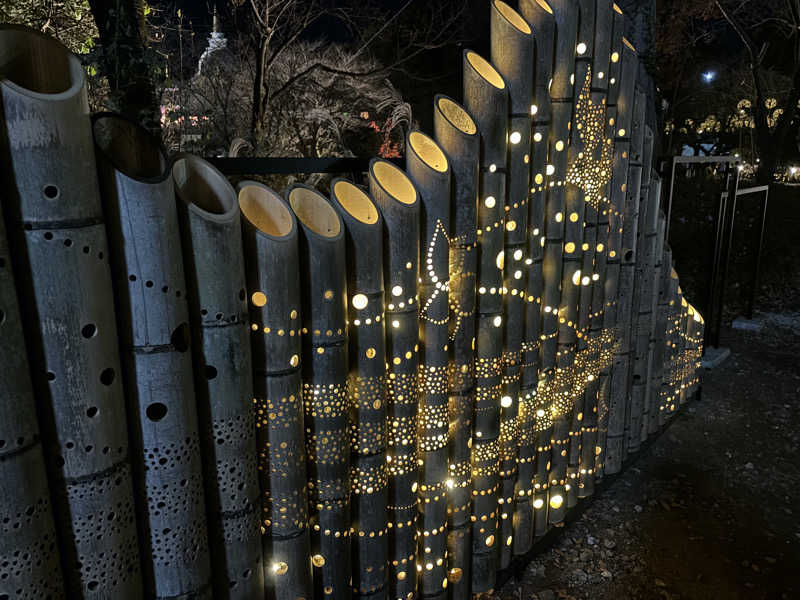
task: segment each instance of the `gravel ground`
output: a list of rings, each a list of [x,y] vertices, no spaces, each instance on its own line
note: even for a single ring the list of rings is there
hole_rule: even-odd
[[[686,406],[671,427],[588,508],[581,519],[566,527],[556,544],[529,565],[521,581],[512,580],[490,597],[500,599],[705,599],[800,599],[800,510],[798,490],[800,483],[800,409],[800,314],[762,315],[765,326],[761,334],[724,330],[722,344],[731,348],[733,355],[714,371],[705,371],[701,400]]]

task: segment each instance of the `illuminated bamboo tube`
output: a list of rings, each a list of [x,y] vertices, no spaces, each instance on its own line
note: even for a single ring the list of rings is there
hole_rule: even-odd
[[[0,330],[3,342],[0,346],[0,423],[0,480],[4,482],[5,489],[3,502],[4,534],[0,540],[0,592],[8,598],[14,597],[63,599],[65,596],[52,509],[31,381],[30,377],[21,318],[11,266],[3,216],[0,209]]]
[[[626,432],[623,442],[623,451],[625,455],[637,452],[641,443],[641,430],[645,407],[647,346],[650,342],[647,330],[649,313],[640,317],[643,298],[648,297],[651,289],[652,261],[652,250],[650,221],[652,217],[653,205],[657,206],[658,198],[653,198],[652,190],[654,182],[651,176],[651,167],[653,147],[653,134],[649,126],[645,125],[644,142],[642,157],[642,181],[640,189],[640,204],[638,216],[636,251],[636,265],[634,269],[630,333],[630,362],[628,380],[630,403],[626,415]]]
[[[418,493],[418,505],[422,535],[419,541],[419,554],[423,568],[419,575],[419,586],[422,597],[439,596],[447,583],[447,493],[449,417],[448,413],[449,323],[449,253],[448,232],[450,228],[450,173],[447,158],[436,142],[420,131],[412,130],[407,137],[406,171],[418,188],[420,203],[420,234],[423,268],[419,285],[419,421],[418,432],[420,475]]]
[[[530,107],[532,126],[530,155],[527,259],[527,290],[521,360],[521,378],[520,435],[517,486],[515,497],[513,550],[515,554],[526,554],[532,545],[534,536],[535,513],[546,513],[547,472],[544,460],[540,460],[537,468],[537,452],[543,456],[549,452],[551,423],[550,407],[545,394],[539,394],[539,377],[545,375],[539,371],[544,283],[543,264],[545,240],[545,204],[549,177],[548,154],[551,119],[550,82],[552,78],[555,34],[555,22],[552,9],[544,0],[522,0],[519,5],[520,12],[533,29],[535,50],[533,102]],[[546,521],[545,517],[539,519],[541,536]]]
[[[506,164],[508,129],[508,92],[504,80],[491,64],[473,51],[465,51],[463,87],[466,107],[474,118],[480,135],[480,168],[481,174],[477,214],[478,251],[477,280],[477,311],[475,345],[475,360],[474,425],[471,456],[473,478],[472,493],[472,594],[485,592],[493,587],[496,560],[485,558],[486,554],[497,555],[498,545],[484,543],[487,538],[494,542],[497,535],[498,517],[499,463],[482,460],[480,469],[476,467],[476,456],[484,454],[488,447],[497,447],[500,430],[500,409],[503,369],[503,297],[505,256],[504,247],[504,208],[506,204]]]
[[[663,279],[662,274],[665,226],[666,222],[665,216],[657,207],[658,215],[657,230],[652,271],[652,293],[650,301],[649,340],[646,373],[646,405],[648,409],[647,418],[643,421],[642,434],[642,442],[646,441],[649,436],[657,433],[659,429],[659,414],[661,379],[661,367],[656,363],[662,359],[655,354],[662,349],[656,347],[657,342],[663,344],[663,328],[659,334],[657,330],[660,318],[659,311],[663,291],[661,287]],[[659,179],[658,184],[658,195],[660,196],[661,183]]]
[[[662,251],[654,268],[654,274],[658,281],[658,290],[653,332],[653,348],[651,376],[649,380],[653,402],[651,406],[651,417],[648,434],[652,435],[658,432],[664,424],[664,412],[665,400],[664,387],[666,356],[666,340],[669,286],[669,267],[671,267],[671,249],[663,243],[666,220],[663,210],[659,216],[659,236],[661,240]]]
[[[507,190],[506,201],[503,286],[505,301],[503,324],[503,369],[500,417],[500,534],[500,568],[506,568],[512,557],[514,504],[516,495],[519,432],[518,423],[521,376],[521,359],[527,289],[527,266],[525,261],[528,242],[528,206],[530,174],[531,106],[533,99],[533,81],[534,47],[531,27],[514,9],[500,0],[493,0],[491,12],[491,60],[508,87],[508,127],[506,172]]]
[[[620,226],[622,230],[619,249],[620,262],[617,292],[616,319],[617,342],[615,348],[610,376],[605,459],[603,467],[606,474],[613,474],[619,472],[625,456],[624,442],[626,427],[626,413],[629,408],[629,380],[631,361],[631,318],[633,306],[633,290],[636,260],[636,243],[639,213],[639,195],[642,173],[642,152],[644,143],[644,121],[646,106],[646,96],[636,90],[631,119],[628,172],[625,183],[624,204]]]
[[[254,181],[243,181],[237,187],[241,220],[253,370],[255,425],[259,483],[261,492],[259,506],[265,592],[268,600],[294,600],[298,597],[310,597],[312,581],[308,522],[305,436],[301,380],[301,290],[300,285],[297,222],[286,201],[270,188]]]
[[[662,377],[660,395],[660,403],[659,426],[663,428],[671,414],[672,382],[672,371],[674,356],[674,327],[673,322],[674,318],[675,300],[677,293],[677,275],[672,267],[672,252],[668,245],[665,245],[664,256],[662,268],[662,288],[664,292],[659,309],[663,314],[663,354]]]
[[[473,427],[474,359],[473,340],[475,336],[475,282],[477,267],[476,235],[479,162],[479,137],[475,122],[465,109],[446,96],[437,95],[434,100],[434,125],[435,139],[445,153],[451,173],[451,217],[449,265],[451,315],[450,322],[450,338],[453,360],[449,393],[449,471],[447,480],[448,522],[448,574],[449,592],[454,600],[462,600],[471,597],[471,452]]]
[[[574,286],[568,285],[562,298],[563,257],[565,250],[565,192],[568,167],[567,150],[573,106],[573,87],[578,14],[578,6],[570,0],[559,0],[548,3],[553,8],[556,25],[555,64],[550,92],[552,117],[549,146],[551,159],[547,170],[551,175],[546,203],[545,242],[543,265],[544,283],[542,329],[542,344],[540,354],[541,379],[549,405],[548,409],[553,419],[550,450],[541,452],[538,461],[547,472],[548,492],[546,523],[556,524],[561,522],[566,509],[567,453],[572,406],[573,356],[568,344],[559,346],[559,322],[562,317],[561,306],[575,305]],[[540,516],[545,517],[544,511],[536,511],[536,534],[545,532],[546,524],[539,525]]]
[[[51,493],[66,594],[76,598],[142,598],[142,587],[131,471],[128,456],[128,436],[106,235],[102,214],[83,69],[76,57],[54,40],[24,27],[0,26],[0,102],[4,124],[0,173],[4,187],[3,206],[31,370]],[[31,143],[30,132],[59,132],[38,137],[37,143]]]
[[[348,361],[346,310],[346,258],[344,226],[340,216],[326,198],[312,188],[297,183],[286,190],[285,196],[299,224],[298,242],[300,262],[301,297],[303,397],[309,496],[310,529],[314,592],[318,597],[324,594],[337,598],[350,598],[351,521],[350,508],[350,450],[349,407],[347,393]]]
[[[189,318],[174,190],[166,154],[155,139],[133,123],[115,115],[101,114],[93,122],[102,194],[108,226],[110,260],[118,303],[122,363],[129,414],[133,463],[145,592],[155,597],[209,592],[209,558],[202,468],[189,339]],[[170,550],[175,544],[189,560],[176,560]],[[177,457],[163,449],[171,444],[181,449]],[[180,507],[169,511],[162,510],[164,503]],[[192,552],[199,546],[196,560]]]
[[[386,342],[388,420],[389,424],[387,458],[389,477],[387,510],[389,530],[389,597],[398,598],[417,593],[417,495],[419,474],[417,433],[418,429],[418,280],[420,201],[416,186],[403,171],[388,161],[373,158],[369,171],[369,190],[383,217],[384,229],[383,243],[384,287],[387,291],[386,316],[387,323]]]
[[[618,326],[618,292],[622,251],[621,247],[631,142],[631,129],[636,71],[638,60],[634,49],[620,34],[624,31],[625,19],[618,7],[614,4],[614,38],[609,75],[617,84],[609,86],[609,100],[616,108],[615,123],[614,152],[611,181],[609,185],[609,199],[608,210],[605,214],[601,213],[598,226],[602,227],[603,220],[608,221],[608,231],[606,269],[603,288],[604,308],[602,328],[608,335],[603,350],[607,358],[600,375],[597,411],[597,435],[594,448],[595,458],[595,476],[602,479],[605,460],[611,392],[611,373],[615,358],[619,353]]]
[[[347,265],[349,385],[351,420],[351,451],[352,585],[353,593],[365,597],[384,595],[387,572],[388,530],[385,507],[387,503],[385,341],[382,219],[371,198],[359,187],[346,180],[336,178],[331,184],[331,202],[344,222]]]

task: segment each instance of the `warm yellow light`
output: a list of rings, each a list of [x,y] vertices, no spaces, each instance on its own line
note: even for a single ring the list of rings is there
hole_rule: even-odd
[[[393,328],[399,328],[399,324],[400,325],[398,320],[393,320],[392,323]]]
[[[515,249],[514,256],[513,254],[515,260],[519,260],[522,258],[523,254],[522,250],[521,249],[517,249],[516,251]]]
[[[516,131],[515,131],[513,132],[512,132],[509,139],[512,144],[518,144],[521,140],[521,136],[520,132]]]
[[[498,269],[502,270],[504,267],[504,251],[500,251],[497,256],[496,259],[496,265]]]
[[[587,50],[587,45],[582,42],[577,45],[577,53],[581,55],[585,53]]]
[[[502,324],[502,318],[501,316],[497,316],[493,318],[493,323],[495,327],[500,327]]]
[[[277,562],[272,564],[272,570],[274,574],[280,575],[284,574],[288,571],[288,567],[287,563],[283,562]]]
[[[536,115],[538,111],[538,109],[537,105],[533,104],[532,104],[530,108],[530,114],[532,115]]]
[[[317,554],[312,557],[312,564],[316,567],[320,567],[324,566],[326,561],[322,555]]]
[[[550,504],[551,508],[556,509],[560,508],[562,506],[563,502],[563,498],[560,494],[556,494],[550,498]]]
[[[251,299],[253,304],[257,307],[263,307],[266,303],[267,299],[265,294],[261,291],[257,291],[252,294]]]
[[[393,296],[398,297],[402,295],[403,293],[403,289],[401,286],[397,285],[393,287],[391,291]]]
[[[533,137],[534,141],[536,142],[540,142],[542,139],[542,135],[540,132],[536,132]]]
[[[546,168],[546,171],[547,175],[553,175],[555,171],[555,169],[554,165],[550,164],[548,164]]]
[[[558,140],[555,145],[555,149],[558,151],[563,151],[563,150],[565,146],[563,141],[562,140]]]
[[[619,53],[615,51],[615,52],[612,53],[611,58],[611,62],[614,63],[618,62],[619,60]]]
[[[581,278],[581,272],[582,271],[578,270],[573,274],[572,279],[572,281],[574,285],[579,285]]]
[[[501,398],[501,406],[505,408],[507,408],[511,406],[513,401],[511,397],[506,395]]]
[[[362,294],[356,294],[352,299],[352,303],[353,307],[359,310],[366,308],[368,304],[368,299],[366,295]]]
[[[540,509],[544,506],[544,502],[541,498],[537,498],[534,502],[533,505],[535,509]]]
[[[488,196],[485,200],[484,202],[486,207],[489,208],[493,208],[496,204],[496,199],[492,196]]]

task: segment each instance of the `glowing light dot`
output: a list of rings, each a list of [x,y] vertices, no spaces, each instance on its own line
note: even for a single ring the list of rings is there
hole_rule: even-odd
[[[283,562],[277,562],[272,564],[272,570],[274,574],[280,575],[284,574],[288,571],[288,567],[287,563]]]
[[[581,272],[582,271],[578,270],[573,274],[572,279],[572,281],[574,285],[579,285],[581,278]]]
[[[554,165],[550,164],[548,164],[546,168],[546,171],[547,175],[553,175],[555,171],[555,169]]]
[[[555,216],[555,221],[557,222],[561,222],[563,219],[563,213],[559,212],[557,212]]]
[[[502,324],[502,318],[501,316],[497,316],[493,318],[493,323],[495,327],[500,327]]]
[[[519,270],[518,270],[514,272],[514,278],[518,280],[519,278],[520,280],[522,276],[522,272]]]
[[[411,490],[412,492],[416,492],[418,488],[418,484],[417,482],[413,482],[411,486]]]
[[[504,251],[501,250],[498,254],[496,258],[496,265],[498,269],[502,270],[504,267]]]
[[[626,130],[624,129],[619,129],[618,132],[618,137],[624,137],[626,133]]]
[[[371,347],[366,350],[365,355],[366,353],[367,358],[371,359],[375,357],[376,355],[376,350]]]
[[[516,131],[515,131],[513,132],[512,132],[509,139],[512,144],[518,144],[521,140],[521,136],[520,132]]]
[[[453,489],[454,485],[454,483],[452,479],[448,479],[446,482],[446,484],[449,489]]]
[[[505,408],[511,407],[512,403],[512,399],[511,397],[506,395],[501,398],[501,406]]]
[[[511,546],[512,545],[513,537],[514,536],[508,536],[506,543],[507,546]]]
[[[320,567],[324,566],[326,561],[322,555],[317,554],[312,557],[312,562],[315,567]]]
[[[534,501],[533,505],[535,509],[541,509],[544,505],[544,501],[540,498],[539,498]]]
[[[324,298],[327,300],[329,300],[333,298],[333,291],[331,290],[326,290],[324,293]]]
[[[604,250],[604,246],[602,243],[598,243],[600,244],[597,244],[596,250],[597,252],[601,252]]]
[[[583,54],[587,51],[587,45],[582,42],[577,45],[577,53],[582,55]]]
[[[534,179],[536,184],[542,184],[543,182],[543,176],[541,173],[537,173],[539,174],[536,174]]]
[[[605,75],[604,72],[600,71],[599,73],[598,71],[598,78],[600,79],[604,79]]]
[[[516,222],[514,221],[507,221],[505,227],[507,231],[514,231],[516,228]]]
[[[553,509],[557,509],[561,507],[563,503],[563,498],[560,494],[556,494],[550,498],[550,505]]]
[[[598,273],[594,273],[592,276],[592,280],[594,281],[598,281],[600,276],[599,275]]]
[[[532,115],[536,115],[538,111],[538,109],[537,105],[533,104],[532,104],[530,108],[530,114]]]
[[[495,536],[491,535],[487,537],[485,541],[486,546],[490,547],[491,546],[494,544],[494,537]]]
[[[392,323],[393,328],[399,328],[400,324],[398,320],[393,320]]]
[[[582,285],[587,285],[590,283],[591,279],[589,276],[584,276],[581,280]]]
[[[397,285],[392,288],[392,294],[393,296],[398,297],[402,295],[403,293],[403,289],[401,286]]]
[[[573,223],[578,221],[579,216],[576,212],[572,212],[569,216],[570,221],[573,222]]]
[[[265,294],[261,291],[257,291],[252,294],[251,299],[252,303],[257,307],[262,307],[266,304],[267,298]]]
[[[565,146],[563,141],[562,140],[558,140],[555,145],[555,149],[558,151],[563,151],[563,150]]]
[[[299,356],[296,354],[291,357],[289,362],[292,367],[296,367],[299,363]]]
[[[540,132],[536,132],[533,137],[534,141],[537,142],[541,142],[542,140],[542,135]]]
[[[615,52],[612,53],[611,58],[611,62],[615,63],[619,61],[619,53],[615,51]]]
[[[368,304],[368,299],[366,295],[362,294],[356,294],[352,299],[352,303],[353,307],[359,310],[364,309]]]
[[[496,203],[496,199],[492,196],[488,196],[484,201],[485,205],[487,208],[491,208],[495,207]]]
[[[494,173],[497,169],[497,168],[496,164],[490,164],[489,168],[489,172]]]
[[[538,409],[536,413],[537,417],[542,417],[545,415],[545,411],[542,409]]]
[[[522,250],[521,249],[517,249],[516,251],[515,249],[514,256],[513,254],[515,260],[519,260],[522,258],[523,254]]]

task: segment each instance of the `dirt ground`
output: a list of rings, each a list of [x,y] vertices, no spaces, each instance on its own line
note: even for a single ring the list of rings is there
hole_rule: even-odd
[[[513,579],[492,596],[498,599],[703,599],[800,599],[800,442],[800,314],[761,315],[766,325],[760,334],[726,330],[721,345],[730,347],[733,355],[717,369],[705,371],[701,400],[686,406],[669,429],[571,525],[566,526],[558,542],[529,565],[521,582]]]

